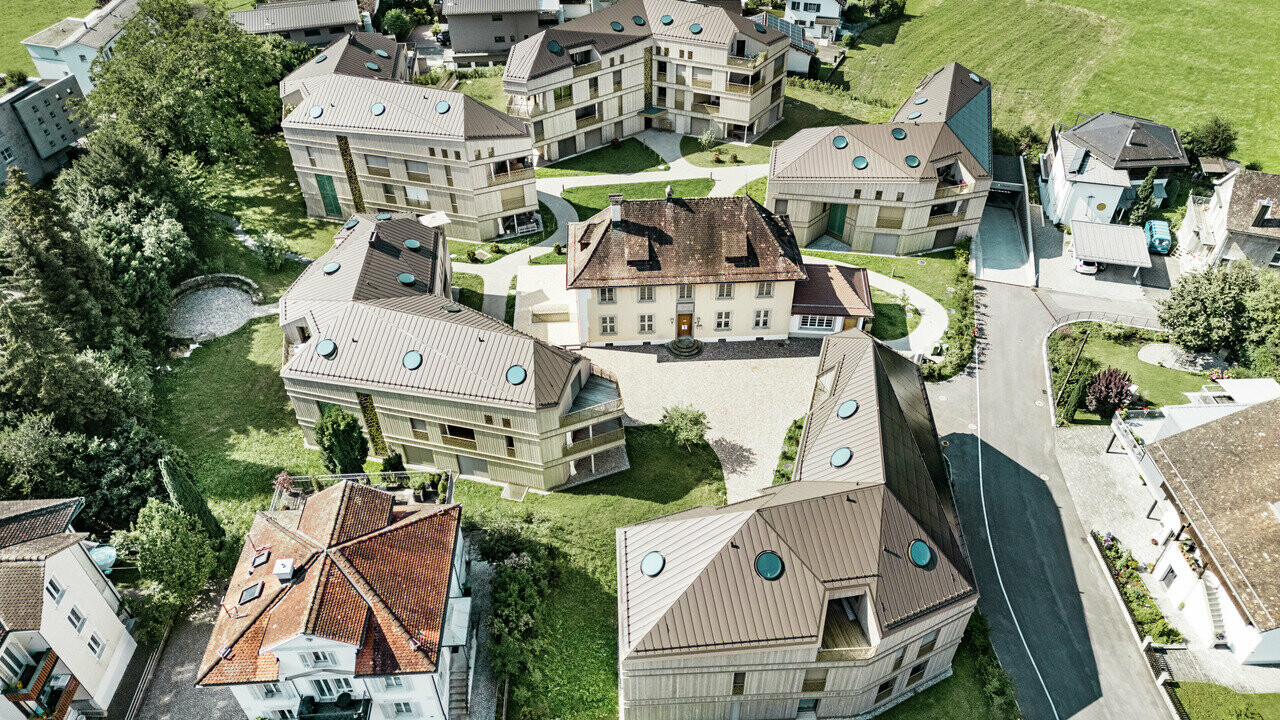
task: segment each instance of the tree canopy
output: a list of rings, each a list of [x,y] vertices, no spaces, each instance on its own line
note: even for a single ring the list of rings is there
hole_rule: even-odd
[[[1184,145],[1195,157],[1228,157],[1235,151],[1239,133],[1224,119],[1216,115],[1182,134]]]
[[[1243,348],[1249,326],[1249,316],[1245,304],[1245,297],[1258,288],[1258,271],[1247,263],[1232,263],[1225,266],[1217,266],[1202,272],[1184,273],[1175,283],[1168,298],[1159,304],[1159,319],[1164,326],[1170,328],[1172,341],[1190,352],[1214,352],[1235,353]]]
[[[361,473],[368,456],[368,442],[363,433],[359,420],[353,415],[335,407],[330,407],[323,413],[314,430],[316,443],[320,448],[325,467],[332,473],[348,474]]]

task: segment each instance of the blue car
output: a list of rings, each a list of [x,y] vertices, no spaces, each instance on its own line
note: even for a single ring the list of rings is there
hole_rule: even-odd
[[[1159,254],[1168,254],[1171,248],[1171,236],[1169,226],[1167,222],[1158,220],[1148,220],[1145,225],[1145,234],[1149,251]]]

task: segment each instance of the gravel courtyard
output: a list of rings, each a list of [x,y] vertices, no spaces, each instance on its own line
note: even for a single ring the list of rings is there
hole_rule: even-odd
[[[579,352],[618,376],[627,416],[638,423],[654,423],[660,419],[663,406],[684,402],[707,413],[710,429],[708,439],[723,464],[729,502],[751,498],[760,489],[770,485],[788,425],[807,412],[812,391],[821,340],[795,339],[783,344],[777,341],[708,343],[699,357],[687,360],[673,358],[663,347],[587,348]]]
[[[211,633],[225,585],[220,585],[215,592],[206,592],[189,618],[176,623],[172,629],[136,717],[140,720],[242,720],[246,717],[230,691],[225,689],[196,688],[193,683]]]

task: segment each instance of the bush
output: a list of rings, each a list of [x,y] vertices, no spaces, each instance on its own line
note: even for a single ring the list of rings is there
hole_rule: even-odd
[[[381,26],[383,31],[394,35],[399,39],[403,39],[413,28],[413,21],[405,11],[399,8],[394,8],[386,12],[383,17]]]
[[[686,404],[679,404],[663,408],[663,414],[659,424],[682,449],[688,450],[706,442],[705,436],[710,427],[705,412]]]
[[[974,278],[968,267],[970,252],[971,238],[963,237],[956,240],[955,255],[955,279],[956,287],[954,298],[958,306],[956,316],[941,340],[945,347],[941,363],[930,363],[921,366],[922,375],[926,381],[938,381],[955,375],[964,370],[972,359],[976,343],[976,326],[974,316]]]
[[[741,162],[738,155],[735,153],[730,153],[730,163],[737,163]]]
[[[698,141],[703,150],[708,150],[717,143],[717,139],[714,133],[711,129],[707,129],[698,137]]]
[[[332,473],[345,474],[361,473],[368,456],[368,442],[363,432],[359,421],[355,416],[336,407],[330,407],[323,414],[314,429],[315,441],[320,448],[325,467]]]
[[[28,82],[29,78],[26,72],[20,69],[11,69],[5,73],[4,77],[0,79],[0,94],[4,94],[13,89],[23,86]]]
[[[1109,367],[1094,375],[1089,383],[1085,399],[1085,403],[1089,410],[1096,412],[1104,419],[1108,419],[1118,409],[1128,403],[1132,396],[1131,386],[1132,381],[1128,373],[1113,367]]]
[[[265,268],[271,271],[278,271],[284,266],[289,250],[288,244],[280,234],[273,230],[265,233],[255,241],[255,251],[262,261]]]
[[[1215,115],[1199,125],[1183,133],[1183,139],[1186,149],[1197,157],[1228,157],[1235,151],[1239,133],[1225,120]]]
[[[1142,582],[1139,570],[1143,568],[1110,532],[1103,535],[1092,530],[1093,540],[1099,549],[1115,584],[1127,606],[1131,618],[1140,636],[1149,636],[1156,642],[1164,644],[1176,644],[1184,641],[1182,634],[1170,625],[1154,603]]]
[[[157,637],[167,625],[187,609],[205,586],[216,560],[211,543],[195,519],[171,504],[152,498],[138,515],[137,521],[130,530],[116,533],[111,541],[121,552],[135,560],[143,583],[142,594],[146,597],[136,607],[143,625],[142,634],[148,638]]]
[[[382,472],[387,473],[394,473],[391,478],[396,482],[403,483],[408,477],[407,470],[402,456],[397,452],[392,451],[382,462]]]
[[[554,254],[558,255],[563,254],[563,248],[560,243],[555,243],[552,250]]]

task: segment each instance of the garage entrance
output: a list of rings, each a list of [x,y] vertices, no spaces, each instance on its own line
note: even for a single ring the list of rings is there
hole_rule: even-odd
[[[1034,285],[1034,273],[1029,266],[1028,239],[1023,232],[1027,213],[1027,195],[1020,158],[1011,156],[995,156],[993,179],[979,227],[974,252],[977,263],[978,277],[985,280],[1022,285]]]

